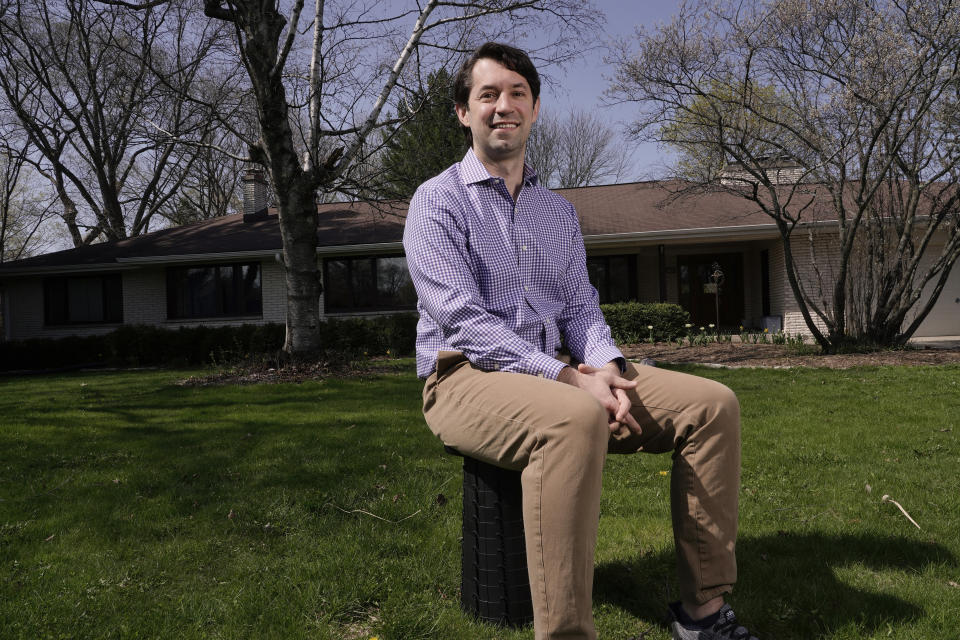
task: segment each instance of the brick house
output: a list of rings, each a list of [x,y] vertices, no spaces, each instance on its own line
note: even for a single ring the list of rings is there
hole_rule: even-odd
[[[248,174],[244,213],[150,233],[143,236],[37,256],[0,265],[4,340],[107,332],[122,324],[149,324],[167,327],[284,322],[286,309],[278,217],[266,209],[262,183]],[[588,255],[588,270],[602,302],[628,300],[676,302],[688,310],[697,325],[719,321],[722,327],[781,328],[792,334],[809,333],[798,310],[785,275],[782,244],[774,223],[753,205],[733,195],[712,192],[675,198],[675,182],[643,182],[559,190],[578,210]],[[320,205],[318,258],[324,278],[324,293],[319,303],[323,317],[413,311],[416,298],[406,272],[401,242],[406,204],[333,203]],[[960,336],[960,272],[954,270],[936,305],[916,336]],[[794,254],[807,255],[806,234],[796,234]],[[717,266],[724,274],[718,295],[710,276]],[[800,272],[812,279],[812,264],[803,263]],[[831,262],[820,259],[821,272]]]

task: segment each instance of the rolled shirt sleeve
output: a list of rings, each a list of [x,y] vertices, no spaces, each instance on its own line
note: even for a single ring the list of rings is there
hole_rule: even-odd
[[[562,298],[568,302],[558,318],[558,323],[566,341],[567,347],[574,358],[594,367],[600,367],[614,360],[623,360],[623,356],[612,339],[611,332],[599,307],[599,297],[595,288],[590,284],[586,268],[586,259],[583,241],[578,225],[576,235],[570,240],[573,249],[569,266],[561,285]]]

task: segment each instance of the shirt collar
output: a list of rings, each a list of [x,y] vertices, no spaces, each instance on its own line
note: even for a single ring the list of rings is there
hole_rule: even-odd
[[[471,146],[467,151],[463,159],[460,164],[460,174],[461,178],[465,184],[473,184],[492,180],[493,178],[475,154]],[[535,186],[538,182],[538,177],[534,169],[529,165],[525,163],[524,168],[524,182],[525,186]]]

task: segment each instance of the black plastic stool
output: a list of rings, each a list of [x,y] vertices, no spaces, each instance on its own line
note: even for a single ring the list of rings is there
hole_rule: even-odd
[[[463,457],[463,519],[461,605],[463,610],[486,622],[517,627],[529,624],[534,619],[527,567],[522,509],[521,472],[504,469],[464,456],[452,447],[445,446],[446,452]]]

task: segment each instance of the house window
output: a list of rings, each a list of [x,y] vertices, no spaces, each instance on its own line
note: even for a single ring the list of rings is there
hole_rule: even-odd
[[[416,294],[408,271],[405,256],[385,256],[367,257],[328,258],[324,260],[324,291],[325,311],[329,313],[406,310],[416,308]]]
[[[636,255],[611,255],[587,257],[587,264],[588,276],[591,284],[598,290],[600,304],[637,300],[637,294]]]
[[[167,319],[189,319],[223,317],[262,316],[262,302],[260,268],[258,263],[231,264],[173,267],[167,269]]]
[[[120,273],[99,275],[69,276],[45,278],[44,283],[44,323],[49,326],[76,324],[122,323],[123,319],[122,286]]]

